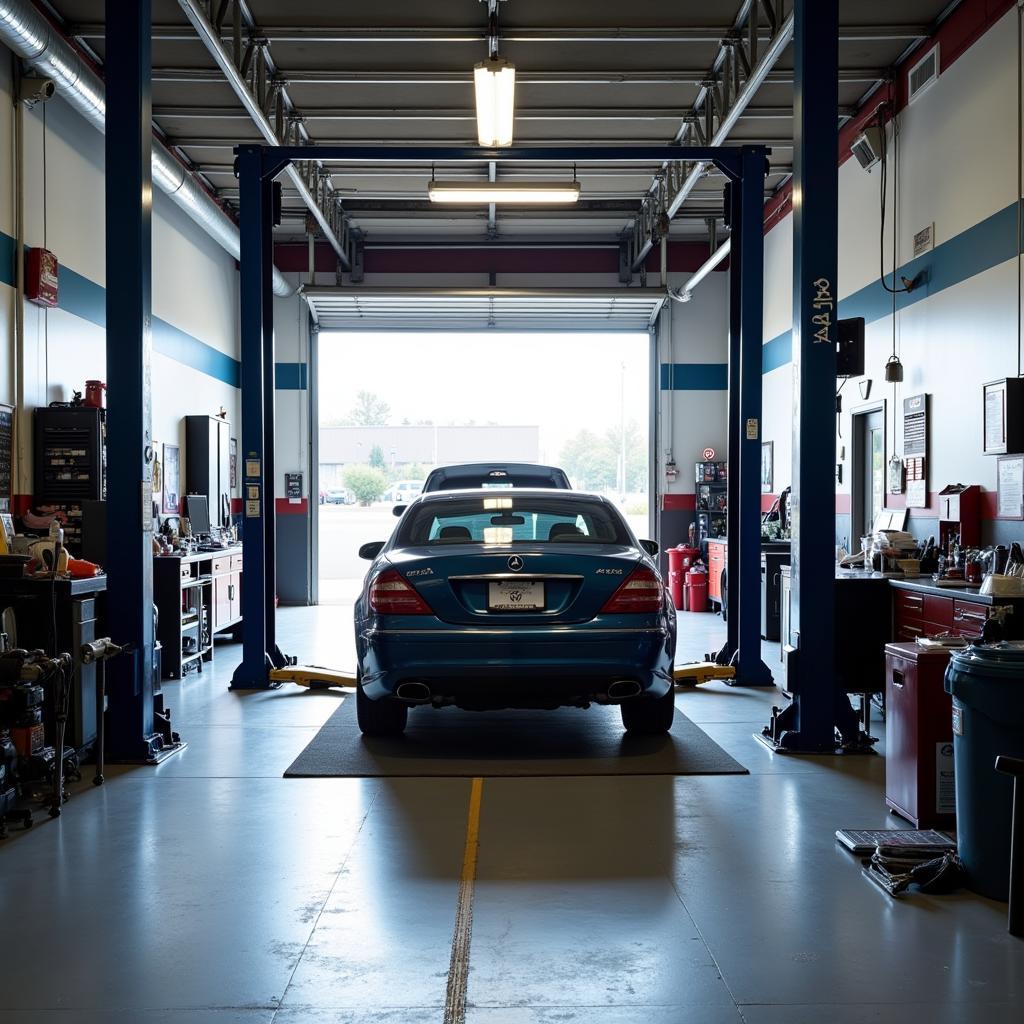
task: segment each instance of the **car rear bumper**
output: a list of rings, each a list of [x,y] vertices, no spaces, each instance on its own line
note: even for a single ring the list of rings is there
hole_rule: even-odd
[[[423,682],[429,687],[435,702],[471,707],[544,707],[595,701],[617,703],[607,695],[609,685],[622,679],[637,682],[641,696],[660,697],[672,687],[673,636],[663,627],[635,629],[470,630],[466,629],[366,629],[359,636],[361,680],[365,694],[373,700],[394,695],[403,682]]]

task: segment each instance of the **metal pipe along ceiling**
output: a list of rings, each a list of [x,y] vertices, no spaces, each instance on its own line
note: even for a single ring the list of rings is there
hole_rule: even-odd
[[[102,80],[58,31],[28,0],[0,0],[0,40],[38,74],[53,79],[58,94],[94,127],[102,133],[105,129],[105,88]],[[239,258],[240,248],[239,229],[196,180],[158,139],[154,138],[152,150],[152,181],[181,209],[234,258]],[[294,289],[275,267],[273,278],[274,293],[283,296],[291,295]]]

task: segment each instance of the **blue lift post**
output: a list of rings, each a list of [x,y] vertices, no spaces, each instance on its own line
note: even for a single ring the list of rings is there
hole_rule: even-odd
[[[273,392],[267,393],[267,362],[273,363],[273,296],[271,276],[273,216],[272,181],[263,174],[263,147],[247,146],[238,149],[237,169],[240,185],[240,267],[242,434],[242,477],[243,491],[242,536],[245,565],[242,587],[243,607],[254,611],[245,615],[242,660],[232,676],[231,690],[273,688],[268,672],[276,666],[276,645],[273,639],[275,586],[274,545],[267,542],[275,527],[272,480],[267,472],[266,449],[273,444],[273,433],[266,434],[268,421],[273,429],[273,415],[267,416],[266,406],[273,403]]]
[[[727,440],[729,453],[740,452],[740,365],[741,343],[741,262],[739,258],[742,242],[740,189],[736,182],[728,182],[724,191],[725,214],[731,231],[731,255],[729,269],[729,323]],[[727,612],[727,637],[725,645],[718,653],[715,660],[722,665],[735,664],[739,643],[738,617],[739,567],[740,545],[739,541],[740,477],[734,461],[727,478],[727,543],[725,580],[722,586],[723,606]]]
[[[792,705],[781,716],[774,738],[780,749],[796,752],[835,752],[836,703],[834,672],[835,614],[835,441],[834,436],[836,373],[835,327],[837,299],[838,227],[838,5],[837,0],[796,0],[794,47],[795,72],[794,111],[795,136],[793,202],[794,233],[793,302],[794,407],[792,501],[792,629],[798,632],[797,651],[788,653],[787,670],[794,696]]]
[[[729,452],[733,473],[739,471],[738,510],[729,509],[730,518],[739,511],[738,661],[736,683],[742,686],[767,686],[773,684],[772,674],[761,658],[761,491],[760,483],[763,364],[763,225],[764,185],[767,163],[766,151],[759,147],[743,147],[739,192],[741,244],[739,253],[732,256],[740,262],[740,322],[739,447]]]
[[[105,197],[107,297],[106,302],[106,369],[109,393],[107,417],[108,532],[107,555],[107,614],[114,640],[129,649],[110,663],[107,744],[111,757],[120,761],[154,761],[162,744],[154,729],[153,660],[152,449],[151,422],[151,203],[151,0],[126,4],[106,0],[106,73]]]
[[[756,224],[760,222],[767,149],[759,146],[731,147],[628,146],[614,147],[533,146],[495,149],[480,147],[405,147],[357,146],[277,147],[249,145],[236,147],[236,168],[240,185],[241,240],[240,265],[243,493],[244,607],[265,609],[264,615],[246,615],[242,661],[233,676],[231,689],[269,688],[280,684],[269,679],[270,668],[283,667],[290,661],[279,651],[275,638],[275,520],[273,466],[273,408],[272,181],[290,162],[314,158],[333,162],[428,163],[463,162],[553,162],[568,165],[580,162],[644,163],[689,160],[709,161],[721,169],[742,193],[741,204],[752,207],[756,195]],[[743,282],[740,298],[750,345],[757,345],[757,414],[760,418],[760,361],[763,284],[763,235],[759,229],[749,233],[743,249],[754,247],[752,255],[733,251],[733,258],[756,274],[756,282]],[[760,486],[758,445],[755,473],[741,478],[735,508],[748,508],[748,517],[756,511],[757,541],[755,587],[748,599],[754,610],[753,652],[745,659],[752,686],[769,670],[761,663],[759,626]],[[742,187],[744,174],[751,174],[753,183]]]

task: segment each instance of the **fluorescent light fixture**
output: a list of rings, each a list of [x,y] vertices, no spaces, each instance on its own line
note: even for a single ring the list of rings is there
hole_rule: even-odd
[[[495,182],[431,181],[428,186],[428,198],[434,202],[476,204],[507,203],[511,204],[574,203],[580,198],[579,182],[566,182],[552,181],[528,183],[510,182]]]
[[[499,58],[495,57],[476,65],[474,69],[474,81],[479,145],[487,147],[501,147],[511,145],[513,137],[515,74],[514,66]]]

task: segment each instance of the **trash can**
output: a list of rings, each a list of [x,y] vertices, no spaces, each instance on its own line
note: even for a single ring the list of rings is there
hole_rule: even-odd
[[[1006,642],[972,647],[953,653],[945,677],[945,690],[952,695],[958,851],[966,869],[968,886],[983,896],[1004,901],[1008,900],[1013,779],[994,770],[997,755],[1024,757],[1024,642]]]
[[[684,610],[684,574],[689,564],[684,565],[684,552],[683,545],[667,549],[667,555],[669,567],[669,588],[674,606],[677,610]]]
[[[687,594],[686,603],[688,612],[707,612],[707,575],[703,570],[693,569],[687,572],[685,585]]]

